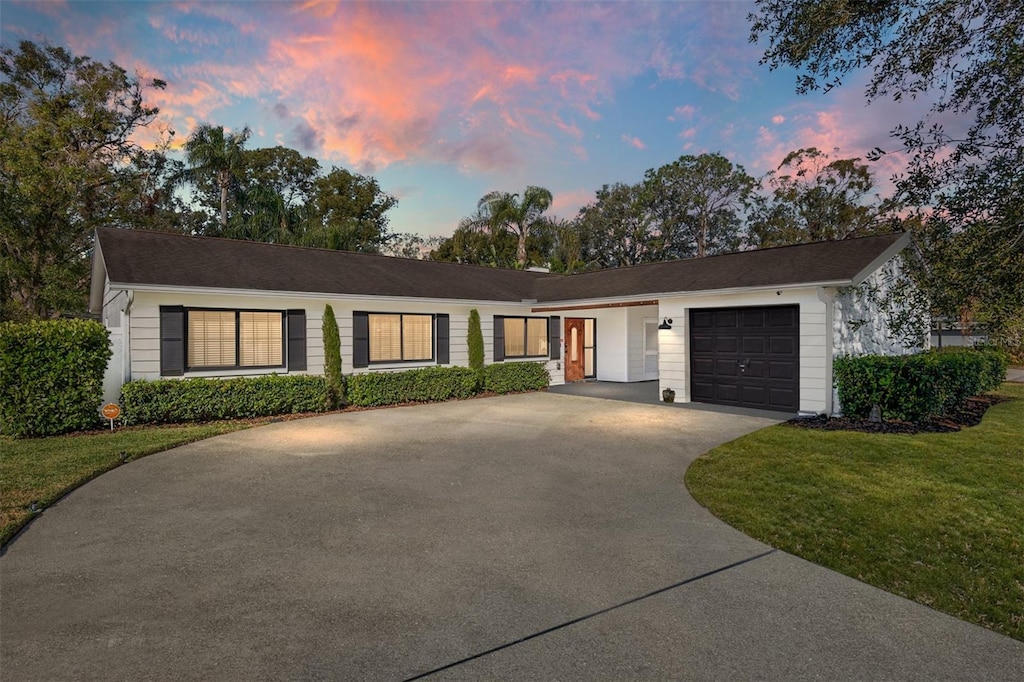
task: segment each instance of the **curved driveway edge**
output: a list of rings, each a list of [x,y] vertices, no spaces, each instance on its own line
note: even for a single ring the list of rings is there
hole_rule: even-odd
[[[689,497],[682,476],[691,460],[716,445],[773,423],[770,419],[540,393],[328,416],[227,434],[130,463],[95,479],[43,513],[0,557],[0,667],[4,679],[405,679],[457,663],[429,679],[738,679],[1024,678],[1024,645],[769,548],[718,521]],[[558,626],[653,592],[658,593],[567,626]]]

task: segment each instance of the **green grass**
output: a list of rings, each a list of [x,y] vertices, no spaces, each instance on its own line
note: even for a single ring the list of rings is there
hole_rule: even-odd
[[[127,428],[113,432],[101,432],[33,439],[16,439],[0,436],[0,545],[7,543],[35,514],[28,509],[34,500],[40,508],[44,508],[87,481],[121,464],[120,453],[124,452],[128,461],[216,435],[249,427],[253,422],[227,421],[199,425]]]
[[[763,542],[878,587],[1018,639],[1024,638],[1024,385],[1004,384],[999,393],[1016,399],[991,407],[980,425],[948,434],[887,435],[802,429],[781,425],[765,429],[714,449],[693,463],[686,475],[686,484],[695,498],[724,521]]]

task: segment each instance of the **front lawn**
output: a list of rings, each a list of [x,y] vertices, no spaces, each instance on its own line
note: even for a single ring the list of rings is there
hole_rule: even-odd
[[[34,500],[40,509],[51,504],[73,489],[121,463],[121,453],[130,460],[223,433],[249,427],[251,422],[238,421],[182,426],[156,427],[137,427],[110,432],[101,432],[33,439],[16,439],[0,436],[0,545],[5,544],[34,514],[29,508]]]
[[[724,521],[763,542],[878,587],[1018,639],[1024,638],[1024,385],[1006,383],[997,393],[1016,399],[991,407],[980,425],[956,433],[897,435],[809,430],[782,425],[765,429],[714,449],[693,463],[686,475],[686,484],[695,498]]]

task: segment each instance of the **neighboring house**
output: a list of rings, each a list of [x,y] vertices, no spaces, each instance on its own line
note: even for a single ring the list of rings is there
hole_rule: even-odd
[[[663,262],[575,275],[562,275],[143,231],[99,229],[96,236],[90,305],[111,332],[114,352],[105,387],[107,398],[116,398],[124,380],[216,376],[323,373],[322,317],[325,304],[332,304],[340,330],[345,372],[390,371],[432,365],[468,365],[468,313],[474,307],[480,313],[487,363],[540,360],[546,364],[554,384],[591,378],[615,382],[660,381],[660,388],[675,388],[677,402],[695,401],[803,413],[833,413],[837,408],[832,388],[832,361],[838,354],[868,350],[894,354],[914,351],[894,344],[867,291],[884,285],[909,237],[897,234],[745,252],[691,260]]]

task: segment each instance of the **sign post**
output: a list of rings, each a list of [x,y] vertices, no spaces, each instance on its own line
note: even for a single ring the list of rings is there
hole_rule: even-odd
[[[101,410],[102,416],[108,419],[110,423],[110,428],[112,432],[114,429],[114,420],[120,416],[121,409],[117,403],[108,403],[103,406]]]

